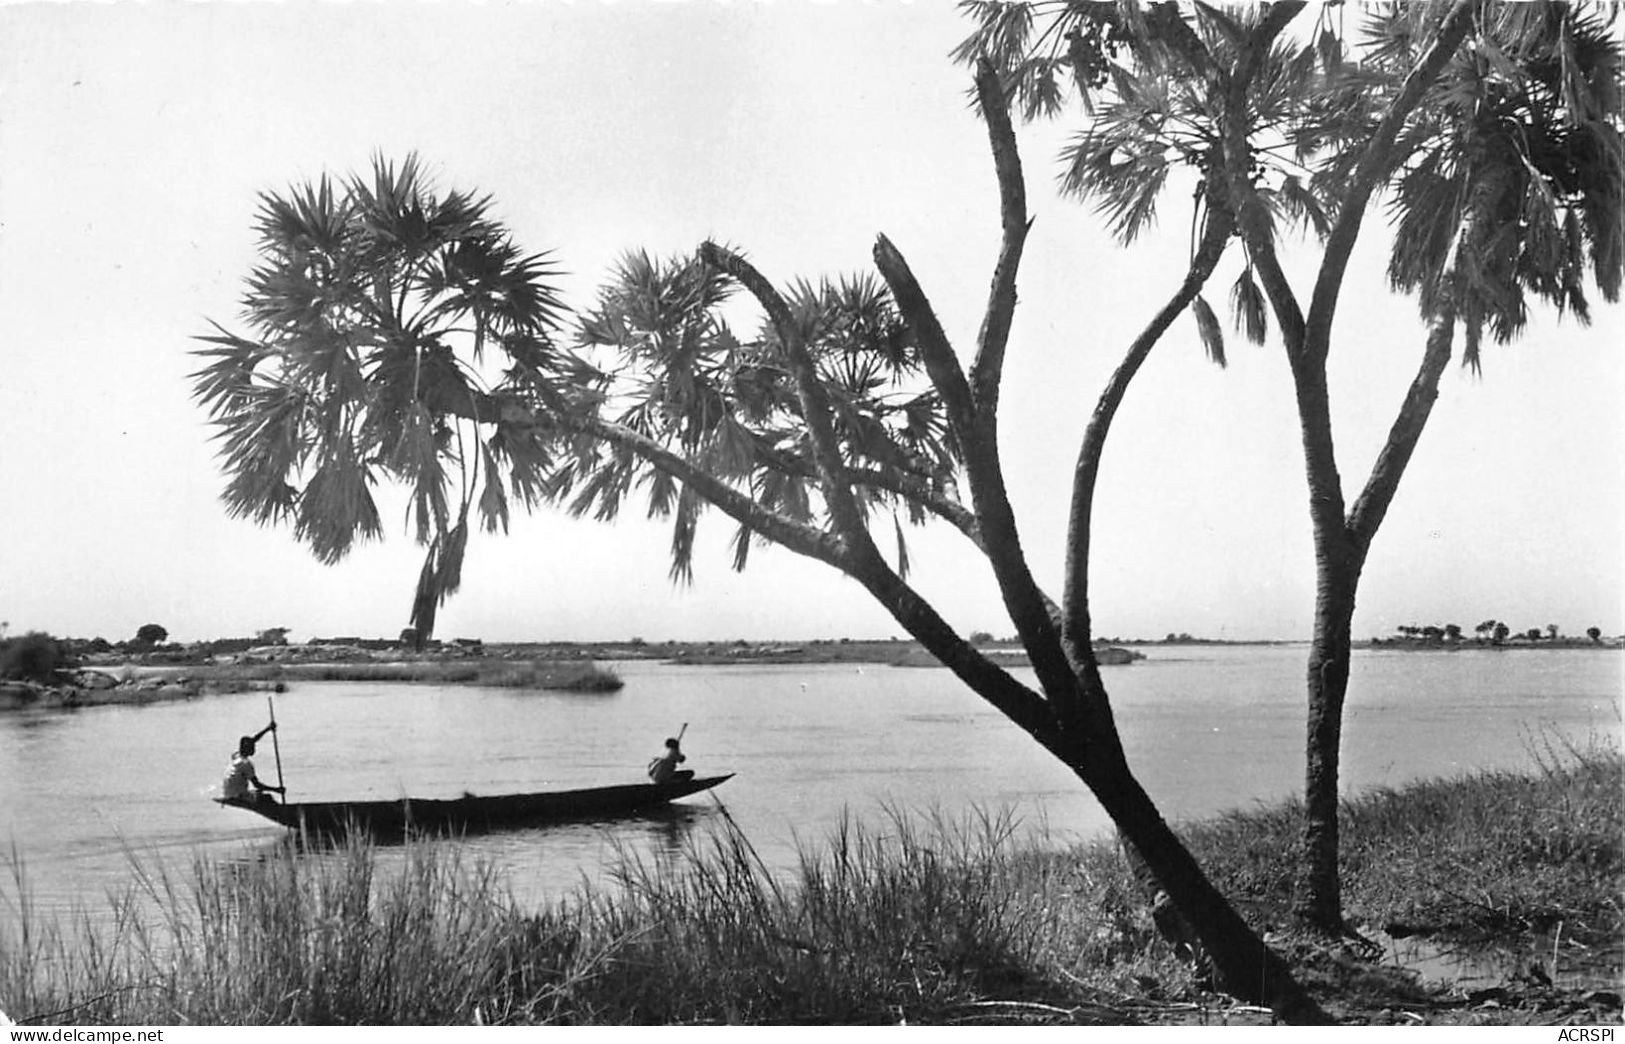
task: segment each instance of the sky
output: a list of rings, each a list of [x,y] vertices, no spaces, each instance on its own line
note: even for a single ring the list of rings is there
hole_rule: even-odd
[[[874,236],[885,232],[906,254],[963,357],[974,341],[998,240],[997,194],[984,131],[965,104],[969,75],[946,57],[968,28],[950,4],[841,2],[391,3],[5,3],[0,5],[0,614],[8,630],[120,640],[155,622],[183,641],[290,628],[291,636],[394,635],[407,623],[420,560],[397,492],[382,496],[386,538],[324,567],[290,533],[227,517],[211,431],[187,381],[210,321],[237,328],[258,194],[416,151],[438,186],[482,191],[525,249],[553,253],[568,304],[581,309],[624,251],[677,255],[712,237],[739,247],[775,282],[868,270]],[[1488,347],[1481,377],[1454,367],[1363,575],[1355,638],[1427,623],[1624,631],[1625,463],[1621,308],[1597,303],[1592,328],[1540,312],[1516,344]],[[1092,606],[1099,635],[1305,639],[1313,614],[1313,563],[1296,418],[1281,345],[1231,344],[1227,370],[1207,364],[1189,318],[1177,322],[1133,385],[1107,447],[1097,502]],[[902,631],[854,582],[780,548],[758,548],[746,573],[731,572],[726,519],[707,517],[690,587],[668,581],[668,531],[631,510],[609,525],[544,510],[470,542],[462,589],[440,611],[438,634],[498,641],[886,638]],[[1071,469],[1086,419],[1120,353],[1183,272],[1189,202],[1171,193],[1155,228],[1124,250],[1088,208],[1055,192],[1056,157],[1077,115],[1020,133],[1032,218],[1003,398],[1001,443],[1024,545],[1042,586],[1059,591]],[[1384,286],[1385,228],[1373,220],[1352,266],[1334,334],[1331,395],[1346,496],[1363,482],[1419,359],[1423,332],[1412,303]],[[1013,632],[981,559],[954,532],[926,528],[910,544],[916,586],[962,631]],[[1292,249],[1288,267],[1306,287],[1313,251]]]

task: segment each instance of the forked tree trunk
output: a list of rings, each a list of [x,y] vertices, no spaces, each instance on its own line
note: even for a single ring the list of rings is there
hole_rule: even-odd
[[[1316,565],[1317,597],[1311,648],[1307,668],[1307,721],[1303,877],[1295,916],[1307,926],[1331,934],[1345,933],[1338,865],[1340,847],[1339,802],[1341,730],[1349,681],[1353,618],[1359,581],[1373,540],[1385,516],[1437,400],[1440,379],[1451,357],[1455,315],[1449,308],[1432,319],[1421,363],[1360,496],[1344,518],[1341,481],[1335,464],[1323,353],[1318,365],[1303,365],[1301,354],[1292,361],[1307,468]]]
[[[1333,1021],[1295,980],[1287,963],[1271,950],[1210,881],[1179,837],[1174,833],[1130,769],[1098,670],[1089,661],[1073,677],[1067,696],[1078,712],[1063,726],[1053,700],[1041,698],[962,641],[934,609],[887,570],[873,569],[852,573],[911,635],[976,693],[1006,715],[1076,774],[1101,804],[1125,841],[1131,844],[1195,934],[1213,963],[1224,989],[1247,1002],[1269,1006],[1282,1021],[1295,1024],[1324,1024]]]

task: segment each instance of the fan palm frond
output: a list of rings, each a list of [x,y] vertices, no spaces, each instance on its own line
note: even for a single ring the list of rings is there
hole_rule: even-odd
[[[1201,342],[1209,359],[1221,368],[1227,366],[1222,328],[1210,305],[1200,294],[1192,300],[1190,307],[1193,317],[1196,321]]]
[[[1255,280],[1251,266],[1243,270],[1232,287],[1230,299],[1236,328],[1244,333],[1247,340],[1256,345],[1261,345],[1265,342],[1268,326],[1268,309],[1264,294]]]

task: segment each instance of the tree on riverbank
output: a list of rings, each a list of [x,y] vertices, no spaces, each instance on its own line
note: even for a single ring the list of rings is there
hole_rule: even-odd
[[[11,638],[0,637],[0,680],[19,680],[44,685],[56,684],[58,671],[73,664],[58,640],[46,632],[33,631]]]
[[[201,339],[215,346],[196,353],[211,361],[193,376],[195,396],[209,411],[229,480],[222,497],[230,514],[267,525],[287,522],[322,562],[337,562],[358,542],[383,534],[371,487],[382,478],[409,488],[414,537],[427,550],[412,605],[410,634],[419,649],[432,637],[438,606],[458,588],[471,519],[489,531],[506,530],[511,505],[503,471],[512,478],[511,495],[528,508],[543,499],[540,477],[551,452],[532,418],[530,399],[550,410],[564,410],[574,398],[591,395],[591,374],[578,374],[553,343],[563,313],[546,256],[522,254],[504,226],[488,217],[489,200],[460,192],[434,193],[413,156],[397,167],[379,157],[368,178],[358,175],[337,186],[328,179],[262,198],[256,222],[261,265],[248,280],[245,317],[253,337],[235,335],[220,327]],[[501,378],[485,368],[498,356],[512,362],[515,376]]]
[[[1610,19],[1592,9],[1560,4],[1414,4],[1372,9],[1363,54],[1350,49],[1340,30],[1341,9],[1324,8],[1307,40],[1283,46],[1269,76],[1254,80],[1247,105],[1218,106],[1192,90],[1168,50],[1194,68],[1215,66],[1215,42],[1240,39],[1247,23],[1200,3],[1189,21],[1173,3],[1150,6],[1041,2],[976,4],[982,24],[963,54],[993,53],[1024,99],[1029,117],[1060,113],[1070,77],[1086,96],[1110,83],[1119,95],[1111,106],[1087,109],[1089,125],[1062,173],[1066,186],[1095,200],[1126,240],[1142,229],[1175,166],[1197,178],[1200,205],[1233,213],[1246,264],[1231,293],[1240,322],[1251,340],[1263,342],[1267,309],[1283,342],[1298,409],[1315,554],[1316,608],[1306,675],[1308,707],[1302,920],[1326,932],[1344,932],[1338,873],[1338,776],[1355,598],[1371,546],[1427,422],[1459,331],[1464,363],[1478,370],[1484,332],[1504,343],[1522,331],[1531,295],[1587,321],[1587,271],[1607,301],[1618,297],[1625,246],[1621,226],[1624,171],[1620,132],[1620,58]],[[1388,274],[1395,289],[1416,293],[1427,330],[1418,368],[1366,483],[1352,502],[1346,501],[1334,445],[1328,374],[1334,314],[1369,202],[1385,189],[1396,228]],[[1322,247],[1310,297],[1300,298],[1277,254],[1283,226],[1312,229]],[[1200,298],[1192,306],[1214,360],[1223,363],[1222,330]],[[1303,4],[1276,4],[1253,17],[1295,16]],[[1228,91],[1247,96],[1248,85],[1230,77]],[[1085,44],[1107,42],[1107,62]],[[1113,139],[1114,151],[1083,147]]]

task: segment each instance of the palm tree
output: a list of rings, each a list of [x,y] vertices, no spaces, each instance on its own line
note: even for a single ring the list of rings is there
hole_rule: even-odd
[[[428,549],[410,613],[418,644],[432,636],[437,606],[458,587],[471,516],[488,530],[507,528],[511,495],[528,506],[539,501],[552,454],[545,425],[503,407],[523,397],[560,407],[591,390],[591,374],[554,348],[562,312],[546,257],[521,253],[504,227],[489,215],[490,201],[461,192],[436,193],[413,156],[396,167],[379,157],[369,173],[336,185],[328,178],[261,197],[257,222],[261,263],[248,280],[244,316],[250,336],[216,328],[196,354],[210,361],[193,375],[195,397],[210,411],[229,481],[222,496],[230,514],[266,524],[288,521],[321,562],[335,563],[358,542],[382,535],[382,525],[371,488],[381,477],[407,486],[416,541]]]
[[[1405,5],[1377,10],[1366,29],[1372,44],[1364,65],[1332,68],[1326,104],[1293,128],[1301,152],[1325,151],[1315,185],[1337,208],[1307,315],[1274,262],[1271,240],[1256,226],[1246,229],[1287,345],[1303,432],[1316,555],[1317,607],[1308,674],[1310,726],[1306,780],[1306,873],[1299,913],[1309,924],[1332,932],[1343,927],[1337,865],[1337,778],[1354,598],[1370,547],[1426,423],[1458,328],[1463,332],[1463,363],[1478,369],[1483,331],[1504,342],[1524,328],[1531,294],[1588,321],[1582,277],[1589,270],[1607,301],[1617,300],[1621,276],[1621,196],[1625,173],[1619,129],[1619,47],[1604,19],[1569,5]],[[1366,199],[1382,182],[1394,186],[1388,207],[1396,228],[1388,273],[1395,289],[1415,291],[1428,332],[1417,373],[1363,490],[1346,512],[1331,436],[1326,367],[1338,289]],[[1396,104],[1412,92],[1419,100],[1404,120],[1395,120]]]
[[[1247,265],[1232,294],[1244,330],[1261,339],[1265,298],[1286,351],[1300,418],[1317,578],[1315,626],[1307,670],[1305,870],[1298,911],[1305,923],[1328,932],[1344,932],[1337,872],[1337,782],[1355,597],[1370,546],[1428,418],[1457,328],[1463,329],[1465,362],[1477,368],[1482,330],[1504,341],[1523,327],[1528,293],[1587,318],[1581,275],[1589,267],[1606,299],[1618,297],[1621,256],[1617,46],[1599,17],[1559,5],[1415,4],[1378,8],[1364,30],[1370,44],[1362,59],[1346,50],[1332,7],[1322,9],[1307,46],[1274,50],[1246,104],[1219,106],[1205,84],[1226,42],[1240,39],[1248,23],[1198,3],[1188,19],[1172,3],[1138,7],[1074,2],[967,5],[1009,77],[1022,86],[1030,116],[1059,112],[1067,73],[1085,89],[1118,83],[1119,101],[1090,109],[1094,124],[1063,162],[1063,185],[1098,200],[1120,234],[1138,231],[1173,162],[1195,170],[1204,207],[1233,215]],[[1339,292],[1369,201],[1387,185],[1396,230],[1390,277],[1396,289],[1416,291],[1428,329],[1421,363],[1372,473],[1351,506],[1345,499],[1334,447],[1327,364]],[[1324,244],[1312,295],[1301,302],[1276,257],[1283,217],[1309,227]],[[1217,320],[1199,299],[1192,306],[1209,353],[1220,338]],[[1247,12],[1253,23],[1298,13],[1299,5],[1277,3]],[[1126,73],[1108,59],[1118,49],[1139,61]]]

